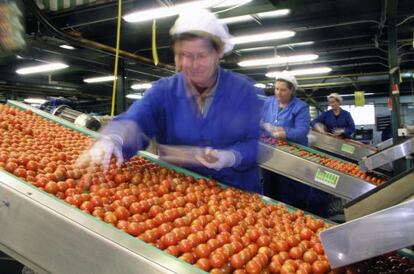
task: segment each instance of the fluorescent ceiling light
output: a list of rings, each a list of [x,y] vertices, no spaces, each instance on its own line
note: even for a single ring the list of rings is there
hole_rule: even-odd
[[[248,52],[255,51],[270,50],[274,50],[275,48],[275,46],[265,46],[261,47],[257,47],[249,48],[238,49],[235,51],[242,52]]]
[[[294,43],[286,44],[271,46],[266,46],[260,47],[246,48],[236,50],[239,52],[247,52],[258,51],[269,50],[273,50],[279,48],[291,47],[302,46],[311,45],[315,43],[313,41],[310,41],[306,42]]]
[[[209,7],[218,8],[233,6],[240,6],[248,3],[252,1],[253,0],[217,0],[213,1],[208,1],[214,3]]]
[[[279,10],[275,10],[267,12],[258,13],[257,16],[261,18],[271,18],[276,17],[289,15],[290,11],[289,9],[281,9]]]
[[[291,31],[280,31],[276,32],[270,32],[252,35],[248,35],[236,37],[232,37],[231,42],[234,44],[241,44],[253,42],[257,42],[273,40],[287,38],[291,37],[295,35],[295,32]]]
[[[332,71],[332,69],[328,67],[320,67],[316,68],[304,69],[292,70],[288,72],[296,76],[307,75],[321,74],[328,73]],[[273,71],[275,72],[270,72],[265,75],[270,78],[274,78],[282,71]]]
[[[70,50],[75,50],[75,47],[68,45],[62,44],[64,45],[60,45],[59,47]]]
[[[249,21],[255,19],[250,15],[241,15],[243,16],[239,16],[223,18],[219,19],[219,23],[220,22],[223,24],[229,24],[243,22]]]
[[[127,93],[126,98],[137,100],[142,99],[143,95],[144,94],[138,93],[134,93],[132,94],[128,94]]]
[[[412,77],[414,77],[414,73],[408,72],[403,72],[405,73],[401,73],[401,76],[405,78]]]
[[[279,10],[276,10],[268,12],[264,12],[260,13],[246,15],[231,17],[223,18],[219,19],[220,22],[225,24],[229,24],[248,21],[255,20],[255,17],[258,17],[260,19],[267,18],[271,18],[284,16],[290,13],[290,9],[283,9]]]
[[[239,5],[243,5],[253,0],[237,0],[239,1],[231,0],[204,0],[202,1],[194,1],[169,7],[164,7],[145,10],[133,12],[123,16],[123,19],[128,22],[135,22],[133,23],[148,21],[156,19],[174,16],[178,14],[182,10],[188,8],[196,7],[205,8],[210,8],[212,7],[217,8],[221,7]]]
[[[116,78],[112,75],[110,76],[95,77],[89,78],[85,78],[83,81],[87,83],[92,83],[107,82],[112,81]]]
[[[63,69],[68,67],[68,65],[61,63],[48,63],[50,64],[45,64],[41,65],[33,66],[22,68],[16,70],[16,73],[23,75],[30,74],[46,72],[58,70]]]
[[[262,83],[257,83],[253,85],[256,87],[261,88],[263,89],[266,88],[266,85]]]
[[[284,64],[301,62],[310,61],[317,59],[319,56],[315,54],[308,54],[304,55],[296,55],[292,56],[280,57],[280,56],[272,58],[254,59],[242,61],[237,64],[242,67],[261,66]]]
[[[151,87],[153,85],[150,83],[138,83],[140,84],[135,84],[131,85],[131,88],[134,90],[145,90]]]
[[[46,99],[36,98],[27,98],[23,100],[25,101],[23,102],[30,104],[42,104],[48,101]]]

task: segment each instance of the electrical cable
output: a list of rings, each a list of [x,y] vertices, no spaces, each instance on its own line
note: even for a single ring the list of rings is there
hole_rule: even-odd
[[[403,24],[407,21],[411,19],[412,18],[414,18],[414,15],[411,15],[409,16],[395,26],[399,26]]]

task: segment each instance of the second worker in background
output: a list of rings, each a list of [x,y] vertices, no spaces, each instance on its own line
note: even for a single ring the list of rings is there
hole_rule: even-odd
[[[296,92],[298,85],[296,78],[288,72],[284,71],[276,76],[275,83],[275,95],[268,98],[264,103],[262,117],[261,126],[266,134],[278,139],[290,141],[304,146],[308,146],[308,133],[310,129],[310,116],[308,104],[296,97]],[[330,200],[329,194],[276,173],[262,169],[263,185],[265,195],[298,208],[303,209],[324,217],[328,215],[327,211]],[[295,166],[291,166],[293,171]]]

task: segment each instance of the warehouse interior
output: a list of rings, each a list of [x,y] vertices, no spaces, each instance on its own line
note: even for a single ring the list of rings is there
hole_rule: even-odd
[[[48,101],[61,101],[78,111],[92,116],[104,123],[115,115],[125,112],[136,100],[140,100],[151,83],[176,73],[169,31],[177,18],[177,11],[157,18],[156,11],[196,2],[209,2],[208,7],[226,25],[234,39],[263,34],[263,38],[237,42],[232,52],[224,56],[219,63],[222,67],[250,78],[268,96],[274,96],[275,83],[274,74],[285,70],[295,73],[299,87],[296,95],[310,106],[311,118],[328,109],[327,96],[332,93],[339,93],[344,100],[341,106],[352,114],[357,129],[351,138],[367,147],[355,145],[356,151],[365,149],[369,146],[378,152],[384,141],[394,138],[394,144],[404,143],[404,158],[394,162],[394,173],[382,168],[386,187],[373,190],[358,179],[356,184],[365,186],[354,193],[338,194],[341,190],[321,189],[348,202],[350,212],[370,203],[372,198],[386,200],[381,208],[402,202],[402,193],[414,195],[406,185],[413,175],[412,143],[414,132],[414,0],[254,0],[234,1],[112,0],[18,0],[4,2],[18,8],[8,17],[0,18],[0,104],[10,101],[24,102],[36,108]],[[26,74],[18,72],[26,67],[52,63],[63,65],[60,69],[49,72]],[[0,273],[2,267],[13,273],[21,273],[22,264],[5,255],[0,257]],[[277,173],[275,158],[285,156],[265,146],[265,151],[273,157],[262,166]],[[383,193],[394,182],[404,185],[388,204],[388,195]],[[9,31],[14,34],[11,42],[4,39]],[[356,164],[366,155],[348,160]],[[36,264],[19,260],[37,270]],[[266,63],[266,59],[282,59],[277,62]],[[102,81],[89,80],[96,77],[107,77]],[[310,171],[298,168],[298,174]],[[329,148],[321,147],[322,151],[329,152]],[[343,152],[347,145],[341,143]],[[342,154],[337,158],[348,159]],[[172,266],[175,271],[181,267]]]
[[[398,77],[400,81],[401,113],[403,123],[413,124],[412,115],[413,65],[413,34],[412,3],[408,0],[395,2],[391,1],[313,1],[311,5],[305,1],[275,1],[255,0],[239,6],[230,6],[214,9],[219,18],[234,18],[240,16],[248,16],[245,20],[228,23],[229,31],[234,37],[260,33],[286,31],[290,32],[286,38],[237,44],[232,53],[223,58],[221,66],[247,76],[261,84],[269,95],[273,93],[273,80],[265,75],[271,72],[285,70],[322,69],[319,74],[298,76],[301,91],[299,96],[318,108],[326,106],[326,96],[334,91],[340,94],[352,105],[354,91],[364,91],[367,104],[375,104],[375,116],[390,116],[390,111],[386,109],[390,90],[390,57],[398,64]],[[85,84],[84,78],[113,75],[114,68],[117,22],[117,1],[78,1],[74,2],[54,1],[27,1],[21,2],[24,12],[21,23],[25,30],[25,45],[19,50],[4,52],[0,67],[2,75],[1,94],[2,100],[11,99],[21,100],[29,97],[44,98],[51,96],[74,97],[80,106],[86,100],[91,108],[84,111],[105,114],[109,112],[112,93],[112,82]],[[118,81],[117,113],[123,112],[133,101],[126,98],[127,94],[141,93],[145,90],[133,90],[131,86],[142,83],[149,83],[174,73],[173,53],[170,46],[169,31],[176,17],[172,16],[156,20],[155,32],[152,31],[152,19],[136,23],[121,20],[119,45],[121,50],[118,74],[123,77],[123,81]],[[246,60],[311,54],[315,60],[248,67],[238,64]],[[18,75],[15,71],[20,67],[57,61],[67,64],[68,68],[48,74]],[[121,11],[124,16],[136,11],[181,4],[186,1],[126,1]],[[152,50],[152,38],[155,34],[159,64],[154,65]],[[393,20],[395,28],[388,28],[388,20]],[[380,142],[377,131],[372,142]],[[393,43],[387,38],[394,34],[396,38]],[[68,49],[59,46],[68,45],[74,48]]]

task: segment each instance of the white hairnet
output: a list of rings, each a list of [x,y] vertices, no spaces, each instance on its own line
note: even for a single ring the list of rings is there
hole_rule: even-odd
[[[230,41],[231,35],[229,34],[227,26],[219,22],[215,14],[212,13],[205,9],[198,8],[194,8],[189,9],[189,8],[182,10],[179,15],[173,26],[170,30],[170,35],[179,35],[183,33],[193,33],[199,35],[203,35],[217,39],[223,43],[224,47],[224,53],[228,53],[232,50],[234,46]]]
[[[276,79],[274,80],[283,80],[288,82],[292,84],[293,85],[295,90],[297,90],[298,86],[298,83],[294,75],[290,73],[287,71],[282,71],[276,75]]]
[[[327,98],[328,100],[332,98],[336,100],[340,103],[342,103],[343,99],[342,96],[337,93],[331,93],[331,94],[327,96]]]

